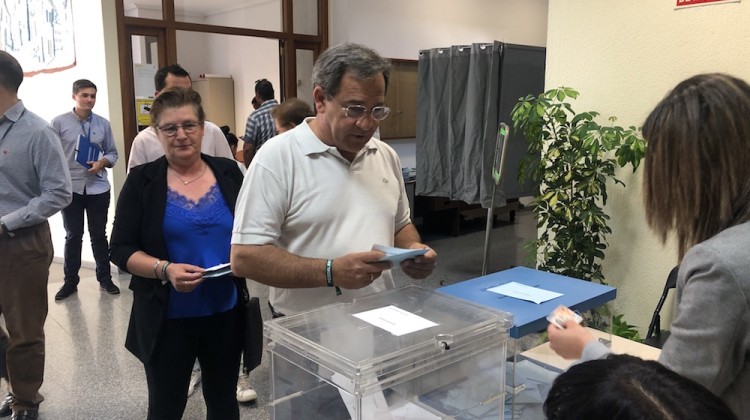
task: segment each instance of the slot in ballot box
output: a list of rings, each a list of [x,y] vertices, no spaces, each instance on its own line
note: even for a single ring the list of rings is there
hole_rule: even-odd
[[[561,305],[582,312],[604,305],[616,298],[616,288],[525,267],[516,267],[510,269],[436,289],[441,293],[466,300],[479,305],[512,314],[513,324],[509,331],[510,340],[508,346],[509,360],[507,364],[507,385],[506,418],[525,419],[543,418],[542,407],[551,383],[561,370],[555,367],[522,355],[526,349],[521,340],[530,334],[545,330],[549,322],[546,317],[556,308]],[[494,292],[498,286],[508,285],[512,283],[552,292],[560,295],[544,302],[538,303]],[[607,343],[611,342],[611,333],[605,333],[606,338],[601,341]],[[526,292],[520,289],[518,293]],[[535,299],[540,296],[530,296]]]
[[[505,397],[505,368],[509,328],[512,322],[509,314],[493,310],[444,294],[414,286],[407,286],[357,299],[350,303],[338,303],[295,315],[264,322],[264,334],[268,341],[271,370],[271,387],[269,409],[271,419],[393,419],[464,419],[502,419]]]

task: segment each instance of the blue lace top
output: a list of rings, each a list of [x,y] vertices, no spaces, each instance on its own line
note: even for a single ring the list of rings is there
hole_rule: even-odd
[[[217,184],[214,184],[205,195],[195,202],[171,189],[167,193],[167,202],[163,227],[169,255],[172,262],[179,263],[187,263],[206,268],[219,264],[229,262],[231,233],[233,222],[233,216]],[[177,292],[173,287],[170,294],[167,317],[171,319],[177,318],[202,317],[224,312],[234,308],[237,302],[236,286],[229,276],[207,279],[190,293]]]

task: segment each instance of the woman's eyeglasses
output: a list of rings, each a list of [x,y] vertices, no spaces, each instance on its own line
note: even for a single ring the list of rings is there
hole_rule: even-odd
[[[179,128],[183,129],[185,133],[190,134],[196,132],[198,128],[202,125],[202,123],[196,122],[186,122],[182,124],[172,124],[161,126],[156,128],[166,136],[171,137],[176,136]]]

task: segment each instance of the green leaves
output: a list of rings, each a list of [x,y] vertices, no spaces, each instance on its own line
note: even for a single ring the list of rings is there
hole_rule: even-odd
[[[560,87],[543,93],[535,97],[530,95],[520,99],[511,112],[514,127],[526,137],[529,158],[521,162],[519,176],[520,180],[531,179],[540,182],[540,189],[534,204],[538,225],[542,230],[537,241],[533,242],[533,253],[540,269],[583,279],[604,282],[600,261],[604,258],[607,245],[606,236],[612,232],[608,224],[609,216],[602,210],[607,200],[607,185],[610,181],[620,185],[625,185],[615,177],[616,168],[631,165],[635,172],[645,154],[646,144],[635,127],[624,128],[615,125],[616,117],[608,117],[608,125],[600,125],[597,121],[601,114],[594,111],[576,113],[571,103],[580,94],[570,87]]]

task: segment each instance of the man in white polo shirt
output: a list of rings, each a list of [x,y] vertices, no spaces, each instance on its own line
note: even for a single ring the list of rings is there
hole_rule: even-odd
[[[164,155],[163,145],[159,140],[153,127],[149,126],[137,134],[131,146],[128,164],[128,171],[136,166],[153,161]],[[189,73],[177,63],[159,69],[154,76],[155,90],[155,96],[165,89],[173,87],[188,89],[192,88],[192,83]],[[201,152],[208,155],[235,159],[224,134],[216,124],[205,120],[204,127],[204,133],[201,148]]]
[[[422,243],[419,235],[411,220],[399,159],[392,147],[371,137],[390,110],[384,105],[390,63],[371,49],[358,44],[343,44],[321,54],[313,70],[313,97],[317,116],[266,142],[251,164],[237,202],[232,240],[231,264],[233,273],[271,286],[269,301],[276,314],[290,315],[338,301],[350,301],[354,298],[395,287],[390,263],[376,261],[384,255],[371,249],[374,244],[427,250],[427,254],[402,262],[401,269],[410,277],[418,279],[428,276],[434,268],[437,254]]]

